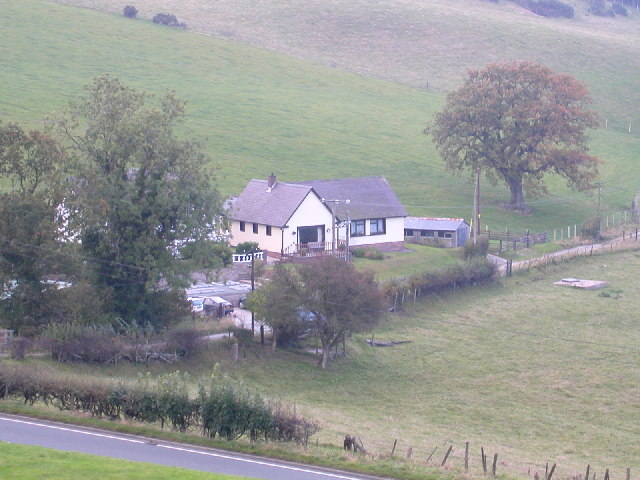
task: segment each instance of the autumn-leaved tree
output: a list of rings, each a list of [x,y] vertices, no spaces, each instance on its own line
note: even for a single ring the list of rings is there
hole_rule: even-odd
[[[69,208],[71,226],[80,232],[85,256],[95,273],[95,283],[103,286],[112,298],[112,312],[126,322],[150,322],[159,328],[176,316],[185,313],[186,302],[180,300],[179,290],[166,288],[184,286],[187,280],[186,263],[175,256],[175,245],[184,242],[206,241],[214,231],[220,204],[208,159],[196,141],[179,139],[176,131],[184,117],[185,105],[171,91],[156,99],[136,90],[109,76],[100,76],[86,88],[86,94],[70,105],[69,111],[52,120],[69,147],[75,163],[75,174],[71,179],[70,189],[74,192],[64,202]]]
[[[322,356],[319,364],[323,369],[328,367],[331,349],[344,340],[350,333],[368,330],[375,326],[385,311],[384,298],[372,274],[356,270],[353,265],[335,257],[324,257],[312,263],[294,267],[290,265],[281,266],[261,290],[259,300],[253,303],[276,331],[285,327],[302,328],[317,336],[322,345]]]
[[[569,75],[557,73],[546,67],[527,62],[493,63],[480,70],[470,70],[468,78],[461,87],[447,95],[444,109],[436,114],[432,124],[424,130],[431,135],[449,171],[471,170],[474,174],[479,167],[493,185],[503,180],[511,190],[511,200],[508,207],[521,212],[528,211],[524,195],[537,196],[546,193],[545,174],[555,174],[565,178],[570,187],[580,190],[591,189],[598,174],[598,160],[587,153],[587,131],[598,126],[597,114],[587,108],[590,98],[586,87]]]

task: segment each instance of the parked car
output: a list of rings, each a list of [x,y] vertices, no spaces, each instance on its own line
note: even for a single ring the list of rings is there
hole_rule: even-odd
[[[188,297],[188,301],[190,302],[191,306],[191,311],[195,313],[203,312],[204,308],[204,301],[202,298],[196,297]]]
[[[204,312],[206,313],[215,315],[219,317],[226,316],[234,311],[234,307],[232,303],[220,297],[214,296],[216,297],[206,297],[204,300]]]

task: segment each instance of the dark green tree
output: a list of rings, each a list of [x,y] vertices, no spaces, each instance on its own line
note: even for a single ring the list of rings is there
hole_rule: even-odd
[[[209,160],[196,141],[180,139],[175,131],[184,118],[185,104],[169,91],[157,99],[138,91],[109,76],[100,76],[86,88],[86,94],[70,105],[70,109],[52,121],[67,142],[74,160],[76,173],[72,181],[73,194],[67,198],[71,226],[81,233],[83,251],[92,263],[96,283],[108,286],[112,299],[112,311],[125,322],[149,322],[160,328],[188,311],[187,306],[175,289],[186,285],[188,264],[175,256],[175,244],[182,242],[204,242],[211,238],[221,208]]]
[[[57,291],[56,285],[47,281],[49,276],[64,269],[57,254],[59,229],[57,208],[62,199],[60,180],[65,160],[65,153],[59,144],[49,136],[39,131],[25,132],[19,125],[10,123],[5,125],[0,123],[0,179],[4,186],[0,199],[0,299],[0,308],[3,325],[22,334],[31,334],[48,321]]]
[[[511,191],[511,200],[507,207],[520,212],[528,212],[524,192],[534,197],[546,193],[545,176],[553,173],[565,178],[570,187],[580,190],[592,189],[598,174],[598,160],[587,153],[587,131],[598,126],[597,115],[586,108],[590,101],[588,90],[571,76],[554,72],[546,67],[526,62],[507,62],[487,65],[483,70],[469,70],[469,77],[461,87],[447,95],[445,108],[437,114],[425,132],[431,135],[449,171],[469,170],[473,175],[479,168],[493,185],[501,181],[505,182]]]

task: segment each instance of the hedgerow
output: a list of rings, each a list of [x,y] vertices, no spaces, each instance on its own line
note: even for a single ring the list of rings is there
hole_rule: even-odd
[[[28,366],[0,365],[0,399],[21,398],[25,404],[44,403],[63,410],[84,412],[97,417],[104,417],[114,420],[129,419],[152,424],[159,423],[162,429],[166,425],[177,431],[199,430],[202,434],[213,438],[217,436],[232,440],[248,435],[251,441],[257,440],[295,442],[306,445],[310,437],[319,431],[318,424],[303,418],[279,404],[272,404],[242,384],[223,376],[216,365],[212,378],[200,381],[199,393],[195,398],[188,395],[189,375],[178,371],[153,379],[149,376],[140,376],[134,384],[117,383],[113,384],[60,377],[50,372]]]
[[[469,260],[413,275],[405,279],[393,281],[382,286],[384,293],[397,308],[398,297],[403,298],[404,294],[419,297],[448,290],[490,282],[494,277],[496,272],[495,265],[484,258],[474,257]]]

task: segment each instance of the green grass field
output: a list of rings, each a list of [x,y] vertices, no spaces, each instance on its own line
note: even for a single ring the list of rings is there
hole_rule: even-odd
[[[150,479],[159,480],[170,480],[178,478],[182,480],[241,480],[241,477],[206,473],[172,467],[163,467],[150,464],[133,462],[30,446],[0,442],[0,478],[7,480],[83,480],[90,479],[119,480],[123,479],[134,480]]]
[[[376,340],[410,341],[393,347],[368,347],[362,334],[347,343],[348,357],[334,361],[327,372],[316,367],[316,357],[309,352],[279,351],[272,355],[268,346],[252,345],[236,365],[229,362],[228,345],[216,344],[199,356],[178,365],[121,366],[55,365],[63,374],[135,380],[139,372],[149,371],[154,375],[173,370],[190,371],[194,378],[208,376],[217,361],[228,374],[242,379],[266,395],[294,406],[304,415],[319,420],[323,429],[317,436],[318,443],[339,446],[346,433],[359,435],[371,455],[386,456],[397,438],[400,457],[412,446],[416,462],[423,462],[436,446],[440,462],[449,444],[455,445],[450,467],[461,468],[465,441],[472,445],[472,473],[481,473],[478,449],[499,453],[501,471],[521,474],[543,472],[545,462],[556,463],[559,477],[581,473],[588,463],[600,475],[609,467],[613,478],[621,478],[627,468],[640,469],[639,434],[640,337],[634,312],[640,310],[640,301],[634,290],[640,270],[639,250],[580,259],[502,280],[496,284],[425,299],[382,321],[373,334]],[[552,282],[568,277],[608,281],[609,288],[589,291],[556,286]]]
[[[0,119],[38,126],[41,116],[63,108],[96,74],[109,73],[136,87],[155,93],[170,87],[189,103],[185,132],[205,140],[205,148],[219,166],[219,183],[223,194],[237,194],[250,178],[262,178],[274,171],[282,181],[367,175],[385,175],[411,214],[430,216],[470,217],[473,190],[464,177],[446,174],[430,140],[420,133],[433,114],[443,104],[442,94],[369,78],[220,39],[99,12],[35,0],[5,2],[0,20],[4,38],[0,45],[0,83],[5,93],[0,100]],[[493,229],[541,231],[578,223],[594,215],[595,200],[568,190],[555,180],[550,182],[552,195],[531,202],[535,214],[523,218],[500,208],[508,198],[507,188],[482,186],[482,222]],[[640,167],[635,160],[640,152],[640,137],[611,128],[593,134],[593,152],[603,159],[603,209],[618,209],[629,206]],[[613,72],[627,79],[635,76],[634,61],[629,60],[623,72],[611,67],[606,75],[593,78],[594,87],[608,82]],[[454,9],[450,14],[437,16],[439,22],[456,22],[471,18]],[[598,102],[613,106],[617,93],[601,98]],[[516,33],[505,26],[504,39]],[[449,62],[450,57],[433,57],[433,61]],[[631,96],[623,102],[631,107],[635,101]],[[623,55],[615,47],[610,55]],[[182,2],[192,6],[197,2]]]

